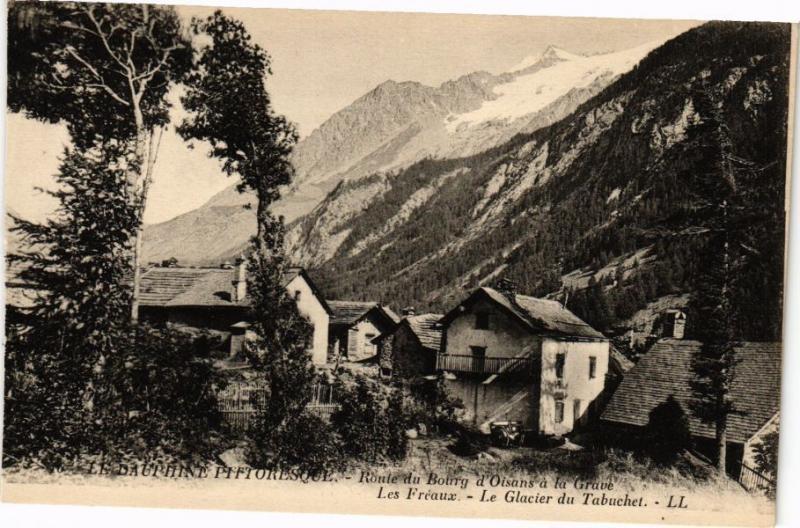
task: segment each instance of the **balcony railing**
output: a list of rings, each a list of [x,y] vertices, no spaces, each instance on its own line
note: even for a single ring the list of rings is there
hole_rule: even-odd
[[[437,369],[440,370],[481,374],[516,373],[527,373],[531,371],[532,363],[532,357],[519,357],[515,358],[505,357],[484,357],[469,355],[441,354],[437,356]]]

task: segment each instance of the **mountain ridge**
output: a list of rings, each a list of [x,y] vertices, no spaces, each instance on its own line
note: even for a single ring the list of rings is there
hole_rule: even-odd
[[[330,118],[299,143],[292,156],[297,176],[273,210],[291,222],[313,210],[340,181],[364,179],[375,173],[397,171],[425,157],[443,158],[470,155],[502,143],[521,132],[529,132],[556,122],[610,83],[621,72],[632,66],[631,59],[638,52],[629,50],[588,57],[573,54],[551,47],[519,71],[494,75],[487,72],[472,72],[432,87],[413,81],[384,81]],[[225,234],[217,232],[216,213],[209,211],[209,228],[203,227],[203,214],[188,213],[165,223],[147,226],[144,238],[144,260],[156,262],[173,257],[187,264],[215,264],[219,260],[229,260],[233,256],[219,253],[208,254],[204,232],[214,233],[237,242],[231,247],[242,247],[252,234],[254,224],[231,209],[232,224]],[[232,186],[213,196],[199,211],[222,204],[233,207],[255,204],[252,194],[239,195]],[[504,111],[502,116],[489,115],[453,125],[460,117],[478,112],[488,104],[498,104],[506,95],[506,89],[517,102],[498,107]],[[547,71],[561,67],[574,61],[573,73],[586,77],[576,86],[560,84]],[[519,91],[518,83],[538,87],[532,99]],[[532,111],[526,104],[535,104]]]

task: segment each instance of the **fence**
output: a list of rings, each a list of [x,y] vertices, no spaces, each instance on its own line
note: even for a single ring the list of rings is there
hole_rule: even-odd
[[[247,382],[232,382],[223,390],[219,391],[217,395],[219,408],[225,421],[237,432],[245,431],[255,413],[266,404],[266,391],[263,383]],[[338,405],[333,387],[329,385],[316,384],[313,388],[312,398],[308,405],[308,409],[326,419],[337,409]]]
[[[768,493],[775,489],[775,484],[774,480],[741,463],[741,467],[738,480],[741,485],[748,491],[763,491]]]

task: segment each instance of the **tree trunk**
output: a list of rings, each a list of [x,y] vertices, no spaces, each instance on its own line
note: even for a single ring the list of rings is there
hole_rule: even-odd
[[[136,230],[132,244],[133,252],[132,256],[133,274],[133,282],[131,306],[131,321],[134,325],[138,323],[139,315],[139,304],[141,273],[139,260],[141,252],[142,236],[142,223],[145,201],[146,186],[142,176],[149,172],[150,153],[146,152],[147,148],[147,132],[145,128],[143,116],[137,100],[134,96],[133,110],[137,131],[135,149],[135,155],[138,162],[136,171],[131,171],[128,183],[131,190],[130,199],[136,202],[139,209]]]
[[[718,451],[717,466],[718,473],[720,477],[724,477],[726,474],[727,452],[727,413],[725,413],[720,416],[716,422],[716,438]]]

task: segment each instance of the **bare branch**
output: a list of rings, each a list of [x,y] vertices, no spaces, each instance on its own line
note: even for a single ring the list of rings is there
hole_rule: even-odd
[[[97,29],[98,35],[104,47],[112,59],[120,65],[124,70],[129,71],[127,65],[113,52],[100,24],[94,15],[93,8],[90,4],[84,10],[88,17]]]
[[[87,61],[80,56],[71,46],[67,46],[65,49],[73,58],[85,66],[99,82],[98,84],[90,84],[86,86],[101,88],[114,98],[116,100],[125,106],[129,106],[129,102],[124,99],[115,92],[106,82],[100,73]]]

